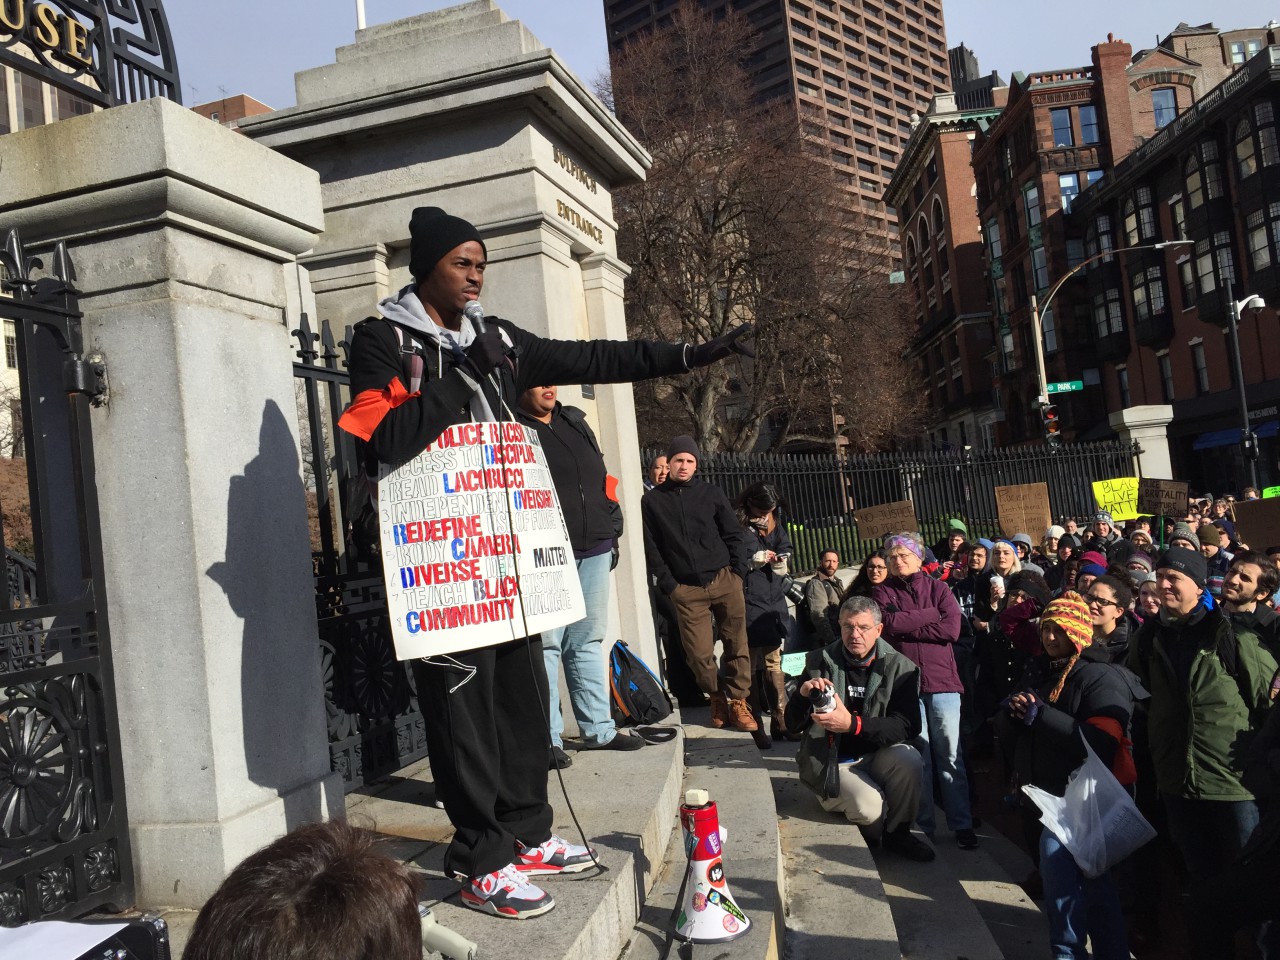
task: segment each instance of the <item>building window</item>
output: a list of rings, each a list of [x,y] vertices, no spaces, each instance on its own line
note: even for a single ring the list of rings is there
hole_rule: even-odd
[[[998,221],[993,218],[988,222],[986,231],[989,255],[993,261],[1000,260],[1002,256],[1001,241]]]
[[[44,124],[46,120],[42,83],[34,77],[26,74],[18,73],[16,87],[18,129],[25,129]]]
[[[1104,171],[1100,169],[1086,171],[1086,187],[1090,186],[1102,179],[1104,175]]]
[[[1031,257],[1034,276],[1034,286],[1037,291],[1044,291],[1049,285],[1049,270],[1046,252],[1044,246],[1038,246],[1031,251]]]
[[[1162,268],[1158,266],[1153,266],[1144,271],[1140,271],[1130,276],[1135,318],[1140,321],[1164,314],[1166,310],[1166,304],[1163,281]]]
[[[1073,269],[1080,265],[1085,259],[1084,242],[1078,239],[1068,239],[1066,242],[1066,250],[1067,266],[1069,270]]]
[[[1187,159],[1184,169],[1186,190],[1189,206],[1193,210],[1202,205],[1204,199],[1203,190],[1203,181],[1198,159],[1193,155]]]
[[[1136,245],[1139,239],[1136,206],[1132,199],[1127,199],[1123,208],[1123,218],[1126,241],[1126,245],[1131,246]]]
[[[1271,101],[1264,101],[1254,105],[1254,117],[1257,129],[1258,142],[1261,162],[1263,166],[1270,166],[1280,162],[1280,146],[1277,142],[1277,138],[1274,122],[1274,109]]]
[[[1267,232],[1267,227],[1262,211],[1255,211],[1247,217],[1248,241],[1252,270],[1256,271],[1265,269],[1271,265],[1271,250]]]
[[[1050,109],[1054,147],[1064,147],[1074,145],[1071,120],[1071,108]]]
[[[1041,318],[1044,347],[1047,354],[1052,354],[1058,351],[1058,344],[1056,332],[1056,328],[1052,308],[1043,314]]]
[[[54,91],[54,120],[62,120],[92,112],[92,106],[89,101],[72,93],[59,89]],[[216,112],[212,119],[217,120]]]
[[[1100,214],[1096,217],[1093,228],[1088,236],[1088,241],[1086,249],[1089,256],[1094,256],[1107,253],[1115,249],[1112,233],[1113,226],[1110,216],[1106,214]],[[1112,263],[1111,257],[1104,257],[1099,263]]]
[[[1170,354],[1166,351],[1157,356],[1162,386],[1163,398],[1166,403],[1172,403],[1175,398],[1173,374]]]
[[[1100,141],[1096,107],[1092,105],[1081,105],[1079,109],[1079,119],[1082,144],[1092,144]]]
[[[1156,220],[1153,202],[1153,193],[1150,187],[1140,186],[1135,193],[1137,204],[1139,235],[1143,241],[1156,240]]]
[[[1206,199],[1216,199],[1223,196],[1223,179],[1218,142],[1211,140],[1204,142],[1201,146],[1201,155],[1204,161],[1203,170],[1204,187]]]
[[[1195,273],[1191,259],[1187,257],[1178,262],[1178,269],[1182,298],[1182,305],[1184,310],[1193,307],[1197,300],[1197,289],[1195,279]]]
[[[1261,48],[1261,40],[1250,40],[1233,42],[1229,44],[1230,56],[1231,65],[1241,65],[1258,54]]]
[[[1041,223],[1041,213],[1038,193],[1038,189],[1034,184],[1026,188],[1024,192],[1024,205],[1028,227],[1033,228]]]
[[[1069,212],[1073,200],[1080,193],[1079,173],[1059,174],[1059,185],[1061,197],[1061,205],[1064,212]]]
[[[16,338],[16,326],[14,321],[6,320],[4,323],[4,339],[6,366],[10,369],[18,369],[18,358]]]
[[[1156,129],[1162,128],[1173,121],[1177,115],[1176,92],[1174,88],[1166,87],[1152,89],[1152,100]]]
[[[1122,408],[1127,408],[1131,406],[1131,399],[1127,366],[1118,366],[1116,369],[1120,400]]]
[[[1240,120],[1236,128],[1236,157],[1239,177],[1243,179],[1254,174],[1257,170],[1257,161],[1253,137],[1248,118]]]
[[[1097,336],[1101,338],[1110,335],[1124,332],[1124,323],[1119,290],[1114,288],[1109,288],[1105,292],[1095,295],[1093,299],[1093,313]]]
[[[1191,343],[1192,357],[1196,375],[1197,389],[1200,394],[1208,393],[1210,389],[1209,375],[1203,342],[1198,340]]]
[[[1180,195],[1169,200],[1170,217],[1175,237],[1181,239],[1186,237],[1185,218],[1186,220],[1184,200]]]

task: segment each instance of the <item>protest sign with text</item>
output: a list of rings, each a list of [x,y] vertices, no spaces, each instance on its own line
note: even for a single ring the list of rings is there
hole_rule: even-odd
[[[1028,533],[1034,542],[1038,542],[1052,522],[1048,486],[1045,482],[1026,484],[995,487],[998,522],[1003,536],[1011,537],[1018,533]]]
[[[1280,545],[1280,500],[1273,498],[1268,500],[1246,501],[1236,501],[1233,512],[1235,519],[1236,539],[1253,550],[1263,552],[1274,546]]]
[[[1188,483],[1179,481],[1148,478],[1143,477],[1139,480],[1136,509],[1140,515],[1179,517],[1184,517],[1187,513],[1189,502]]]
[[[859,509],[855,516],[859,537],[865,539],[879,538],[886,534],[917,530],[918,526],[913,501],[906,500],[893,502]]]
[[[383,569],[396,656],[402,660],[489,646],[578,621],[586,614],[573,551],[539,437],[518,423],[479,422],[451,426],[421,454],[396,468],[384,468],[378,486]]]
[[[1109,512],[1115,521],[1134,519],[1140,515],[1137,506],[1139,479],[1135,477],[1120,477],[1093,482],[1092,487],[1095,501],[1099,510]]]

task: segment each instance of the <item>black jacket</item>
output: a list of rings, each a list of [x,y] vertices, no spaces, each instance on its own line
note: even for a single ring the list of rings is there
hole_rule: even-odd
[[[1014,768],[1021,783],[1033,784],[1057,795],[1064,793],[1068,776],[1086,759],[1080,733],[1105,765],[1111,767],[1119,743],[1114,737],[1087,722],[1091,717],[1115,720],[1128,736],[1135,702],[1148,696],[1136,676],[1124,667],[1110,662],[1107,649],[1097,644],[1087,646],[1069,674],[1056,704],[1048,703],[1047,698],[1057,681],[1058,674],[1044,653],[1033,658],[1018,690],[1033,689],[1043,703],[1035,720],[1030,726],[1002,711],[998,726],[1000,736],[1014,739]]]
[[[517,411],[517,419],[539,436],[561,506],[572,546],[579,558],[599,553],[603,543],[616,541],[622,532],[622,515],[620,505],[606,495],[607,470],[596,438],[580,409],[557,403],[547,424],[521,410]]]
[[[756,647],[778,647],[789,633],[791,617],[786,599],[786,586],[783,576],[776,574],[769,563],[757,563],[752,559],[750,570],[744,582],[747,629],[749,645]],[[751,527],[743,527],[752,556],[759,551],[771,550],[778,555],[791,554],[793,548],[780,511],[774,511],[775,526],[773,531],[766,535]]]
[[[744,581],[748,572],[752,548],[727,497],[720,488],[704,481],[695,474],[687,483],[679,483],[670,478],[644,495],[642,506],[646,558],[649,571],[655,576],[658,588],[669,595],[678,584],[704,586],[712,581],[721,570],[729,566]]]
[[[685,345],[640,341],[563,341],[540,338],[505,320],[490,317],[489,325],[502,327],[514,344],[514,355],[500,366],[501,399],[487,377],[482,385],[491,410],[501,411],[500,399],[513,408],[520,393],[532,386],[590,383],[621,383],[686,372]],[[397,465],[413,458],[450,426],[468,421],[472,387],[450,351],[423,350],[424,370],[420,394],[389,410],[372,432],[366,449],[380,462]],[[393,380],[404,380],[400,342],[392,322],[382,318],[370,318],[357,325],[352,339],[349,368],[352,398],[368,390],[385,391]]]

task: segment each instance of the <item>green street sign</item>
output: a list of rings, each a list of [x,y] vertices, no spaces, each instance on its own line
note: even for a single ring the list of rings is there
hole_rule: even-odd
[[[1050,394],[1071,392],[1083,390],[1084,384],[1082,380],[1074,380],[1047,384],[1047,393]]]

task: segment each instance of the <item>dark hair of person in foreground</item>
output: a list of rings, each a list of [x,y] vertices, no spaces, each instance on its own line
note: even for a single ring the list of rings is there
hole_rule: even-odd
[[[417,881],[404,865],[378,849],[378,835],[340,820],[303,826],[250,856],[237,866],[199,912],[182,960],[420,960],[422,953]]]

